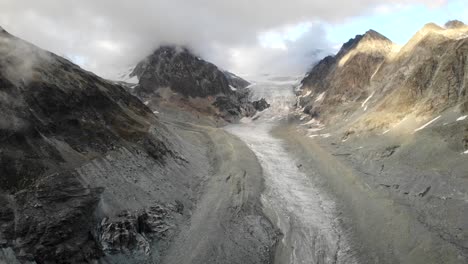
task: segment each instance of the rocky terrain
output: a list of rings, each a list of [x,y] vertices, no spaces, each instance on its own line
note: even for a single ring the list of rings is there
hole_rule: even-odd
[[[468,257],[468,161],[468,100],[467,89],[468,27],[459,21],[450,21],[443,27],[428,23],[405,45],[400,47],[376,31],[371,30],[348,41],[335,56],[328,56],[316,64],[300,83],[295,77],[265,75],[253,84],[202,59],[185,47],[161,46],[135,67],[128,68],[121,80],[105,80],[54,54],[41,49],[0,29],[0,264],[102,263],[111,264],[200,263],[294,263],[425,263],[468,263]]]
[[[458,106],[461,113],[466,113],[467,97],[465,81],[466,64],[465,64],[468,27],[461,22],[451,22],[444,29],[434,24],[426,24],[404,47],[399,47],[378,33],[372,30],[363,35],[352,39],[344,45],[337,55],[328,57],[319,62],[303,80],[301,85],[302,91],[299,104],[308,113],[315,117],[320,117],[323,122],[331,122],[337,118],[346,118],[353,119],[359,117],[353,125],[352,133],[362,130],[383,132],[399,122],[401,118],[410,113],[422,118],[426,118],[444,111],[453,106]]]
[[[0,30],[0,176],[0,263],[173,263],[173,257],[187,256],[176,263],[208,263],[212,258],[222,263],[265,263],[270,259],[276,239],[276,231],[259,208],[259,197],[263,183],[253,169],[243,169],[243,158],[255,163],[255,157],[243,144],[216,127],[216,117],[195,115],[178,108],[168,108],[163,119],[136,97],[127,92],[124,87],[103,79],[54,54],[43,50]],[[225,76],[221,73],[208,80],[227,85],[219,88],[200,79],[200,95],[217,94],[219,89],[228,95],[232,93]],[[206,245],[189,253],[177,251],[185,246],[192,248],[201,239]],[[148,90],[152,76],[143,77],[143,86],[137,88],[138,94]],[[225,163],[221,155],[234,155],[239,157],[239,163]],[[188,242],[185,238],[193,225],[201,226]],[[192,95],[196,94],[181,83],[175,89]],[[233,258],[215,249],[237,253]],[[211,210],[214,202],[218,204],[217,210]],[[234,233],[236,239],[226,239]],[[224,228],[214,221],[222,221]]]
[[[468,258],[467,194],[467,130],[467,89],[468,27],[459,21],[451,21],[443,27],[433,24],[428,24],[415,34],[406,45],[399,47],[383,36],[372,30],[345,43],[337,55],[328,57],[321,61],[309,72],[300,85],[297,104],[301,113],[299,129],[279,130],[277,135],[288,142],[291,152],[304,162],[305,170],[316,170],[327,179],[331,190],[343,202],[343,213],[350,215],[349,227],[356,230],[356,240],[362,243],[362,254],[367,255],[370,263],[466,263]]]
[[[213,64],[203,60],[195,55],[187,48],[175,46],[164,46],[159,48],[152,54],[140,62],[129,75],[139,80],[133,91],[138,97],[155,105],[166,103],[179,103],[185,106],[189,105],[196,111],[214,114],[230,122],[235,121],[245,116],[253,116],[257,110],[264,110],[267,105],[259,102],[251,102],[249,90],[245,89],[250,83],[232,73],[221,70]]]

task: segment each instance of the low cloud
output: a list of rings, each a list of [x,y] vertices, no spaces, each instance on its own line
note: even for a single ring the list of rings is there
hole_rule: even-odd
[[[320,31],[320,26],[313,26],[299,39],[285,42],[285,49],[281,50],[260,45],[259,36],[268,31],[280,30],[288,25],[294,25],[306,22],[321,23],[340,23],[351,17],[375,11],[381,6],[414,4],[420,3],[432,6],[444,4],[445,0],[368,0],[356,1],[334,0],[323,1],[305,0],[276,1],[266,0],[240,0],[236,1],[210,0],[142,0],[126,1],[108,0],[92,1],[44,0],[40,1],[18,0],[0,0],[0,24],[7,30],[39,46],[72,59],[86,68],[102,75],[108,75],[117,68],[134,63],[162,44],[175,44],[188,46],[204,57],[228,69],[249,68],[270,68],[278,72],[283,67],[296,70],[304,67],[302,59],[307,59],[308,53],[318,49],[326,49],[326,34]],[[235,58],[236,53],[240,56],[249,55],[256,59],[253,65],[249,64],[241,65],[243,61]],[[246,64],[250,58],[245,58]]]

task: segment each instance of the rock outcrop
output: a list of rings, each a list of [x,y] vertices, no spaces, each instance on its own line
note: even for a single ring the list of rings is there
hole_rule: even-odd
[[[412,237],[405,250],[394,250],[406,243],[393,243],[395,222],[387,219],[376,223],[379,227],[372,231],[372,226],[362,223],[373,217],[369,214],[355,213],[362,210],[355,207],[354,215],[366,215],[359,228],[364,235],[362,241],[366,241],[367,235],[374,233],[376,239],[369,241],[368,247],[372,248],[376,240],[385,241],[379,249],[398,259],[390,262],[388,257],[381,258],[375,262],[384,263],[446,262],[455,263],[465,263],[468,256],[467,246],[468,237],[466,221],[468,210],[466,200],[461,196],[466,188],[468,141],[468,63],[468,27],[457,20],[443,27],[430,23],[424,26],[402,47],[398,48],[382,37],[372,39],[377,41],[376,45],[362,45],[366,37],[361,37],[344,45],[341,51],[334,57],[328,57],[318,63],[303,81],[298,100],[299,107],[310,115],[301,117],[305,134],[318,140],[339,158],[341,163],[353,169],[353,184],[343,185],[343,193],[356,182],[362,181],[366,193],[364,197],[371,200],[389,199],[388,204],[400,206],[409,214],[403,225],[395,225],[405,230],[403,238]],[[389,239],[382,239],[381,232],[385,223],[392,223]],[[424,261],[414,251],[417,247],[424,248],[421,255],[427,257],[426,253],[433,254]],[[342,172],[336,181],[342,184],[348,177]],[[343,201],[351,200],[350,207],[361,204],[346,196]],[[360,48],[370,46],[370,50]],[[358,192],[350,192],[352,197]]]
[[[103,166],[97,171],[93,170],[83,173],[84,168],[93,163],[97,164],[109,158],[114,162],[119,162],[129,168],[133,166],[128,159],[119,160],[117,153],[125,153],[129,156],[139,155],[141,160],[160,167],[170,160],[177,159],[178,155],[171,148],[164,127],[144,104],[121,87],[83,70],[69,61],[34,46],[1,30],[0,35],[0,200],[0,246],[15,254],[20,262],[55,263],[89,263],[104,256],[109,241],[98,235],[97,229],[102,218],[111,219],[119,216],[113,212],[130,206],[108,204],[102,209],[102,203],[109,203],[109,190],[118,178],[110,172],[111,168]],[[151,201],[139,206],[150,210],[137,216],[139,232],[155,234],[160,232]],[[101,174],[105,174],[106,184],[93,182]],[[139,175],[137,170],[124,176]],[[124,188],[132,188],[128,183]]]
[[[375,31],[371,30],[362,35],[358,35],[344,44],[336,56],[328,56],[317,64],[307,75],[302,81],[302,88],[307,96],[302,97],[301,105],[304,107],[306,112],[314,116],[333,114],[332,105],[339,104],[348,101],[355,101],[359,100],[366,95],[368,87],[374,74],[391,53],[394,48],[394,44],[388,39]]]
[[[117,83],[105,80],[56,55],[36,47],[1,30],[0,41],[0,263],[50,264],[67,263],[124,263],[129,264],[160,263],[171,253],[174,241],[185,244],[184,237],[177,237],[184,227],[189,227],[195,212],[202,216],[194,220],[215,230],[204,242],[205,247],[192,252],[201,256],[198,263],[206,263],[213,254],[212,247],[236,249],[238,259],[257,259],[254,263],[264,263],[270,256],[277,235],[260,210],[260,192],[252,193],[237,203],[240,209],[231,215],[230,184],[224,181],[227,173],[221,172],[212,181],[226,189],[204,185],[217,170],[216,166],[230,172],[230,160],[220,166],[216,165],[222,154],[213,153],[213,148],[225,146],[215,141],[214,136],[224,137],[218,141],[223,143],[235,139],[216,127],[213,120],[205,117],[206,127],[192,124],[198,116],[180,107],[160,118],[148,106]],[[153,81],[159,85],[173,85],[181,97],[180,103],[186,103],[191,96],[207,96],[206,100],[211,106],[215,97],[228,96],[237,104],[245,102],[247,115],[256,110],[248,99],[248,90],[240,88],[236,92],[229,87],[229,81],[215,66],[205,63],[199,64],[198,59],[185,53],[171,65],[146,65],[163,75],[158,76],[150,72],[141,72],[144,86],[136,88],[140,95],[152,100],[158,87],[149,85]],[[211,210],[210,206],[199,209],[196,205],[201,196],[209,199],[223,199],[223,210],[218,208],[217,214],[202,214],[196,210]],[[205,218],[220,219],[228,226],[234,221],[244,229],[236,227],[227,231],[220,224],[212,227],[205,223]],[[240,216],[240,212],[259,219],[261,223],[252,223]],[[224,264],[229,257],[220,252],[216,257]],[[243,180],[258,180],[255,174],[248,176],[244,173]],[[265,233],[265,239],[254,239],[256,232]],[[257,247],[264,249],[263,255],[257,257]],[[243,210],[245,202],[256,209]],[[168,60],[170,55],[161,51],[161,57]],[[237,240],[223,239],[234,233]],[[208,237],[202,231],[199,239]],[[222,155],[233,151],[230,147]],[[212,187],[205,196],[205,188]],[[214,191],[219,195],[210,197]],[[194,81],[193,86],[185,82]]]
[[[200,97],[215,96],[219,94],[230,94],[233,92],[229,86],[229,82],[224,73],[217,68],[214,64],[207,62],[192,54],[188,49],[179,47],[167,46],[162,46],[136,66],[131,76],[136,75],[139,80],[139,85],[135,89],[136,94],[143,97],[156,91],[160,88],[170,87],[174,91],[182,94],[188,97]]]
[[[164,46],[159,48],[152,54],[138,64],[130,75],[138,77],[139,83],[134,89],[134,93],[140,98],[145,101],[159,101],[163,100],[175,102],[182,100],[182,105],[189,105],[195,108],[204,110],[212,106],[216,107],[217,115],[228,121],[234,121],[243,116],[252,116],[257,111],[250,100],[250,94],[248,89],[245,89],[250,83],[232,73],[220,70],[217,66],[202,59],[196,56],[186,48],[174,46]]]
[[[232,88],[237,89],[243,89],[249,86],[250,84],[249,82],[236,75],[233,73],[226,71],[223,72],[228,80],[228,82],[231,87],[232,90]]]
[[[386,38],[374,31],[370,31],[362,36],[358,36],[345,44],[337,55],[325,58],[316,65],[302,82],[299,105],[307,112],[325,122],[332,122],[337,119],[357,113],[363,116],[356,123],[356,129],[371,130],[377,129],[382,132],[401,120],[402,116],[412,113],[418,116],[430,116],[460,103],[462,113],[467,111],[466,63],[468,39],[468,27],[458,21],[447,23],[446,29],[433,24],[427,24],[404,46],[399,48]],[[376,106],[370,111],[366,110],[372,106]]]

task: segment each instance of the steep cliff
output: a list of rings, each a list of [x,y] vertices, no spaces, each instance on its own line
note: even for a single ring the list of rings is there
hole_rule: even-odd
[[[171,103],[191,107],[192,109],[213,115],[219,116],[229,121],[233,121],[243,116],[252,116],[258,110],[250,99],[249,89],[245,89],[250,83],[232,73],[220,70],[217,66],[202,59],[196,56],[186,48],[175,46],[164,46],[159,48],[152,54],[138,64],[130,75],[138,77],[139,83],[133,90],[138,97],[145,101],[151,102],[150,106],[155,106],[162,103]]]
[[[111,254],[139,254],[145,259],[155,255],[150,251],[151,243],[165,240],[174,229],[175,222],[169,219],[183,213],[182,208],[193,205],[185,194],[190,189],[181,187],[179,193],[173,193],[168,189],[155,189],[144,182],[152,182],[171,186],[189,183],[190,179],[185,180],[169,169],[185,162],[173,144],[179,142],[169,140],[167,130],[146,106],[122,88],[83,70],[69,61],[36,47],[1,30],[0,35],[0,179],[0,247],[4,248],[0,260],[15,263],[17,257],[21,262],[54,263],[88,263]],[[150,166],[154,172],[145,172]],[[173,177],[166,178],[162,172]]]
[[[337,56],[326,58],[317,64],[302,83],[302,89],[298,95],[298,105],[307,115],[301,117],[301,131],[334,156],[349,171],[337,173],[338,184],[342,184],[349,175],[353,175],[353,182],[340,187],[340,195],[360,184],[362,189],[344,196],[345,204],[352,208],[357,220],[361,214],[366,216],[357,221],[363,243],[367,242],[369,248],[376,247],[374,255],[377,263],[465,263],[468,258],[468,227],[465,220],[468,215],[468,208],[465,196],[467,185],[466,178],[468,167],[466,160],[468,152],[468,98],[467,91],[468,27],[458,21],[452,21],[441,27],[432,23],[425,25],[401,49],[380,38],[378,43],[386,45],[374,45],[373,56],[358,55],[358,44],[353,46],[353,41],[345,44]],[[355,194],[363,192],[363,199],[374,205],[361,208]],[[373,222],[368,220],[391,212],[398,208],[385,220]],[[378,212],[368,208],[386,208],[386,203],[396,207]],[[354,58],[353,64],[348,64],[344,58]],[[400,235],[394,226],[406,231]],[[385,241],[380,245],[375,241]],[[411,242],[405,239],[411,237]]]
[[[433,115],[454,106],[459,105],[462,112],[467,112],[466,74],[467,39],[468,27],[457,23],[449,23],[446,29],[433,24],[427,24],[404,46],[399,48],[394,45],[386,38],[372,31],[356,38],[345,44],[336,56],[325,58],[317,64],[302,82],[303,91],[300,95],[300,105],[305,108],[306,112],[327,122],[346,116],[357,114],[361,116],[355,125],[365,130],[379,129],[384,131],[404,116],[411,113],[421,117]]]
[[[344,44],[336,56],[329,56],[319,62],[307,75],[301,82],[304,96],[301,99],[301,105],[306,108],[304,110],[314,116],[327,115],[333,114],[332,105],[348,102],[355,102],[364,99],[368,93],[368,87],[374,74],[391,53],[394,48],[394,44],[385,37],[375,31],[371,30],[362,35],[359,35]]]
[[[121,86],[90,73],[62,58],[15,37],[0,28],[0,263],[56,264],[61,263],[124,263],[133,264],[176,263],[206,263],[213,259],[220,263],[264,263],[271,258],[277,235],[273,227],[261,211],[260,198],[262,183],[258,176],[260,169],[253,153],[244,145],[221,129],[217,129],[212,117],[202,118],[181,107],[159,114]],[[181,92],[205,94],[218,93],[217,84],[227,85],[226,77],[216,74],[202,79],[181,79],[203,83],[189,87],[202,90],[191,91],[184,81],[177,89]],[[215,66],[203,65],[200,73]],[[230,94],[234,92],[226,85],[224,92]],[[153,76],[158,83],[166,80]],[[224,254],[224,251],[233,252],[233,256]],[[214,82],[206,85],[205,80]]]

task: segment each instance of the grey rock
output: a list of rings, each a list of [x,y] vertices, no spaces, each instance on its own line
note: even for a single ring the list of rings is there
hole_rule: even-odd
[[[253,104],[254,108],[258,111],[263,111],[271,106],[270,105],[264,98],[261,99],[253,102]]]
[[[231,94],[232,92],[225,74],[217,68],[214,64],[204,61],[196,56],[186,48],[170,46],[163,46],[158,49],[152,54],[137,65],[131,76],[138,76],[139,80],[139,84],[135,89],[135,93],[139,96],[143,97],[152,94],[160,88],[169,87],[174,91],[188,97],[203,97],[212,96],[220,94]]]

